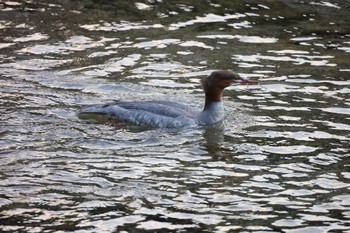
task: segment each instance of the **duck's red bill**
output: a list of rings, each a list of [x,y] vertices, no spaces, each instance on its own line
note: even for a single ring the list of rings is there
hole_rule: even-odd
[[[242,80],[242,81],[238,83],[241,85],[255,85],[259,84],[259,81],[253,80]]]

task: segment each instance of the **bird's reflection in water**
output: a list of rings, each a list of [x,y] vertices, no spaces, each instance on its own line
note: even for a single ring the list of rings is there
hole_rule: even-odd
[[[219,122],[209,127],[206,127],[203,133],[203,136],[206,141],[206,148],[209,154],[211,154],[217,156],[221,156],[221,146],[224,141],[224,134],[225,126],[223,122]]]

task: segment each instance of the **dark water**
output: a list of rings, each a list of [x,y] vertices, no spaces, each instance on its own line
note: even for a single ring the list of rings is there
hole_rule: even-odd
[[[38,1],[0,0],[0,180],[0,232],[350,232],[350,78],[350,1],[253,1],[170,1],[152,0],[140,2],[124,1]],[[197,108],[202,108],[203,95],[199,83],[199,78],[217,69],[231,69],[246,77],[260,81],[260,85],[232,87],[225,91],[226,120],[223,125],[207,129],[156,129],[114,124],[101,118],[101,123],[88,123],[77,118],[76,111],[86,104],[107,102],[115,99],[132,100],[162,99],[179,101]]]

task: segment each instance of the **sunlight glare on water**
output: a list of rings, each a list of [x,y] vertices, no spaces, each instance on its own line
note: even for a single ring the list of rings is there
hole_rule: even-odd
[[[1,104],[0,137],[0,228],[2,232],[350,232],[350,198],[349,145],[350,141],[349,20],[349,1],[254,1],[168,1],[54,1],[43,0],[39,1],[0,0],[0,100]],[[180,102],[199,110],[203,107],[204,96],[200,86],[200,78],[220,69],[235,71],[243,77],[260,81],[257,85],[230,86],[224,93],[226,116],[224,122],[207,128],[191,127],[176,129],[160,129],[117,122],[107,116],[92,114],[81,120],[76,114],[85,105],[112,102],[118,100],[163,100]]]

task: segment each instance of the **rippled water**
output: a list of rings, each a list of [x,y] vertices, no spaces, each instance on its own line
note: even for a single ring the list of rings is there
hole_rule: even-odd
[[[350,28],[350,2],[337,0],[323,1],[258,1],[254,0],[228,1],[173,1],[151,0],[139,2],[125,1],[62,1],[0,0],[0,99],[1,103],[0,138],[0,227],[2,232],[246,232],[350,232],[350,82],[349,78]],[[163,99],[180,101],[196,108],[202,108],[203,95],[199,83],[199,78],[217,69],[232,69],[246,77],[260,81],[259,85],[229,87],[224,97],[227,114],[224,124],[205,129],[157,129],[117,124],[102,118],[96,124],[77,119],[76,112],[86,104],[107,102],[118,99],[129,100]]]

